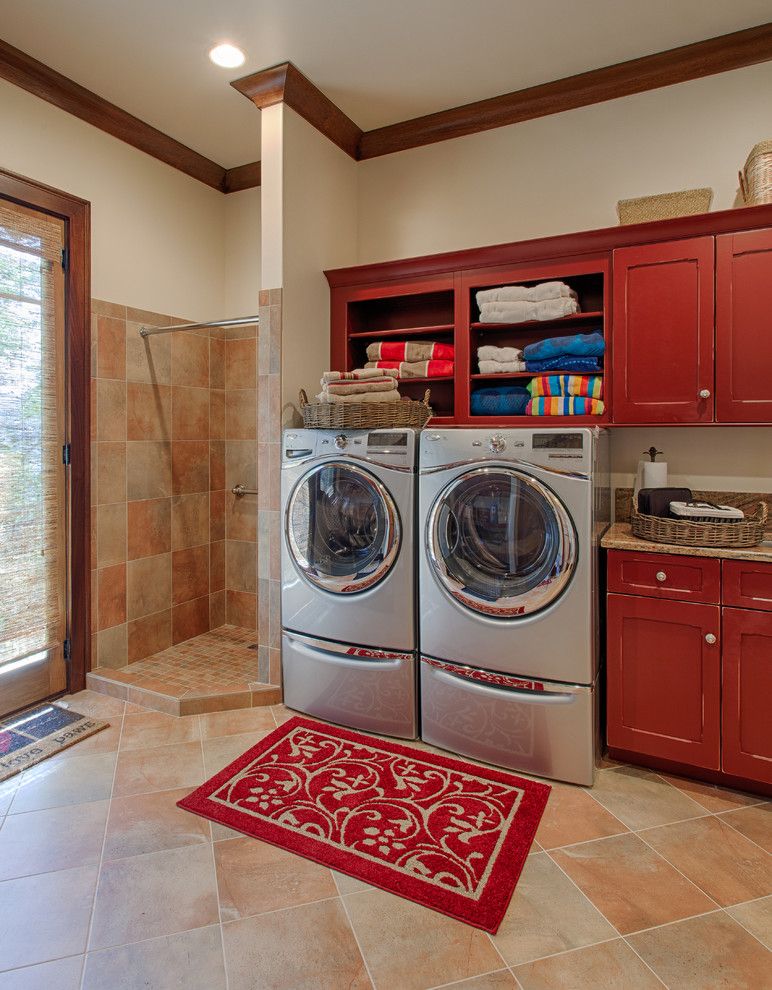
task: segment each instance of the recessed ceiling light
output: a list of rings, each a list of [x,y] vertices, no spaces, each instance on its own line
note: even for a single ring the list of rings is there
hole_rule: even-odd
[[[209,53],[210,60],[217,65],[226,68],[235,68],[244,64],[245,60],[245,53],[237,47],[228,43],[223,43],[212,48]]]

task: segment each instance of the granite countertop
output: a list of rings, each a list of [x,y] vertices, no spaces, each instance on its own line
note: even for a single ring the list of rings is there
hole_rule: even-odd
[[[632,535],[630,523],[613,523],[604,536],[601,544],[604,548],[702,557],[772,562],[772,539],[768,539],[758,546],[746,548],[695,547],[651,542]]]

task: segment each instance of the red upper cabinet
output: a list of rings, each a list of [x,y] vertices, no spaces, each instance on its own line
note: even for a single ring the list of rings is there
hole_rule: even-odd
[[[772,422],[772,229],[756,231],[724,235],[717,238],[716,307],[716,417],[719,422]]]
[[[772,613],[758,611],[724,608],[723,613],[723,712],[722,769],[727,773],[754,780],[772,784],[772,731],[770,727],[770,699],[772,695]]]
[[[714,360],[714,240],[711,236],[618,249],[613,253],[613,419],[615,423],[686,423],[711,422],[713,418]]]

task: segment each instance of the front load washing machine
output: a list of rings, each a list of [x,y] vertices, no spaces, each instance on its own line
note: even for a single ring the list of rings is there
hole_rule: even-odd
[[[401,429],[365,431],[286,430],[283,439],[281,485],[284,529],[282,545],[282,651],[284,700],[287,706],[343,725],[406,738],[417,737],[416,653],[414,555],[416,431]]]
[[[604,430],[566,427],[562,428],[424,431],[421,438],[419,485],[419,591],[422,739],[441,747],[513,769],[591,785],[598,744],[598,679],[600,648],[598,573],[598,546],[609,519],[608,442]]]

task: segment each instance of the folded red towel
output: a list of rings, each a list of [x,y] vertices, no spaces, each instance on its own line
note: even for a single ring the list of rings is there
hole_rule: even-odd
[[[375,362],[368,362],[368,367],[377,368],[392,374],[395,378],[406,379],[410,378],[441,377],[453,375],[454,364],[453,360],[433,360],[406,362],[383,360]]]
[[[412,362],[434,360],[454,360],[454,346],[450,344],[439,343],[430,341],[382,341],[371,343],[367,348],[367,357],[369,362],[377,362],[383,360],[388,360],[404,362]]]

